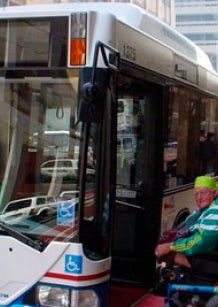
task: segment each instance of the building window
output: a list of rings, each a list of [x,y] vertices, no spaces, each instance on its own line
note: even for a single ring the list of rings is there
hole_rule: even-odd
[[[176,22],[187,22],[202,21],[206,22],[207,21],[211,22],[212,21],[218,21],[218,14],[192,14],[188,15],[177,15],[176,18]]]

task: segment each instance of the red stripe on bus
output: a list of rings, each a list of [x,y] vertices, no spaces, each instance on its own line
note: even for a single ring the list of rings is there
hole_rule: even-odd
[[[108,270],[97,274],[88,275],[78,276],[72,275],[68,275],[57,273],[52,272],[48,272],[43,276],[45,277],[61,279],[76,281],[81,281],[92,280],[96,279],[101,278],[110,274],[110,270]]]

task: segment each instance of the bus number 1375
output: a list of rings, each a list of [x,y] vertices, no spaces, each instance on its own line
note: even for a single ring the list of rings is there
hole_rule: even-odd
[[[134,47],[124,44],[123,45],[123,56],[127,59],[132,61],[136,61],[136,49]]]

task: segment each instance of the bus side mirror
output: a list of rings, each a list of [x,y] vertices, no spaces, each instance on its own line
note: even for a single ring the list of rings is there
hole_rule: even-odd
[[[78,94],[79,92],[78,103],[78,121],[98,123],[102,120],[107,89],[108,87],[110,70],[118,71],[120,64],[120,56],[118,51],[107,45],[101,42],[97,42],[96,45],[94,55],[93,67],[89,68],[87,67],[81,68],[80,73]],[[100,50],[103,62],[106,68],[97,68]]]
[[[96,69],[96,74],[95,83],[92,83],[91,80],[92,68],[83,68],[80,72],[79,92],[78,109],[78,120],[84,122],[91,122],[96,123],[100,122],[103,116],[104,105],[108,81],[109,71],[106,69],[103,70],[99,68]]]

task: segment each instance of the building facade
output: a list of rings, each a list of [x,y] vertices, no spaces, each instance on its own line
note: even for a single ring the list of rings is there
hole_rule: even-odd
[[[214,0],[200,0],[196,1],[192,0],[175,0],[176,26],[178,30],[202,48],[208,55],[212,63],[215,70],[218,71],[218,1]]]
[[[116,2],[133,3],[147,10],[153,14],[157,16],[162,20],[174,26],[175,24],[175,12],[174,7],[175,9],[174,1],[176,0],[79,0],[81,1],[75,0],[0,0],[0,6],[22,5],[25,4],[36,4],[55,3],[59,3],[64,2],[62,3],[83,2]]]

